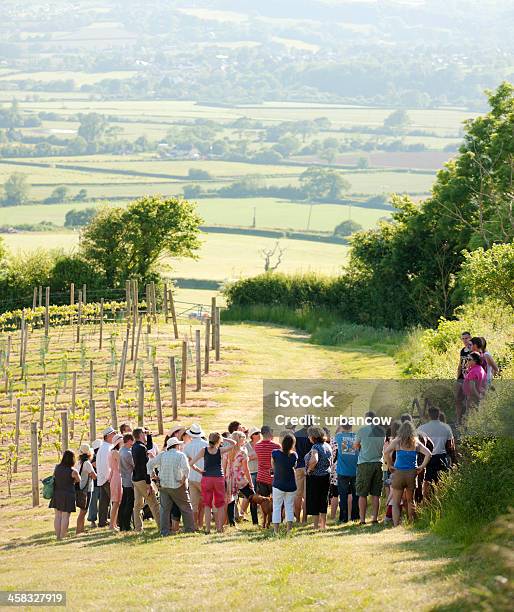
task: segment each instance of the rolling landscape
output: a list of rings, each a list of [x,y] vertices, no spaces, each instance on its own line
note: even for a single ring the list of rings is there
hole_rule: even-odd
[[[66,591],[66,606],[73,610],[127,609],[200,610],[208,606],[279,610],[340,609],[450,611],[511,609],[514,587],[512,556],[514,317],[514,170],[514,9],[510,0],[258,0],[36,0],[0,2],[0,520],[0,598],[21,591]],[[263,382],[267,379],[360,380],[371,388],[385,380],[450,385],[461,398],[455,378],[465,335],[480,343],[482,368],[490,367],[488,385],[475,403],[428,395],[406,407],[417,428],[436,404],[443,409],[457,446],[440,481],[422,490],[414,521],[388,522],[393,497],[381,495],[378,520],[338,521],[334,510],[325,530],[295,520],[292,532],[252,525],[245,519],[221,533],[178,533],[163,538],[150,518],[142,533],[90,527],[80,534],[73,512],[68,536],[56,541],[52,513],[40,487],[65,452],[99,439],[104,429],[124,422],[149,428],[162,452],[174,426],[199,423],[204,432],[223,431],[234,419],[246,429],[264,425]],[[402,410],[387,397],[378,399],[378,412],[399,419]],[[27,598],[6,601],[23,607]]]

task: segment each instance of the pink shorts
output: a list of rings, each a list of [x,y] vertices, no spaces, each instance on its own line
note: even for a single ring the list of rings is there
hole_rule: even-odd
[[[214,503],[214,507],[217,508],[223,507],[225,503],[225,482],[224,477],[212,476],[202,476],[201,489],[203,501],[205,506],[212,508]]]

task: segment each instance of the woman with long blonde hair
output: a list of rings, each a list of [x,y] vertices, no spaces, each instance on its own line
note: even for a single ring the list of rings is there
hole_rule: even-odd
[[[419,441],[412,421],[405,421],[399,428],[397,437],[390,443],[385,453],[385,458],[391,475],[393,525],[397,526],[400,521],[400,504],[405,491],[405,498],[408,508],[408,517],[410,521],[414,520],[415,512],[414,493],[416,486],[416,477],[427,465],[431,457],[431,451]],[[417,452],[424,454],[424,459],[421,465],[417,465]],[[392,454],[396,450],[396,458],[392,466]]]

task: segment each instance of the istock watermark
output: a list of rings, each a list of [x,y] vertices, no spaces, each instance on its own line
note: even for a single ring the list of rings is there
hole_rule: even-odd
[[[430,407],[437,407],[446,421],[451,425],[457,425],[459,415],[472,416],[488,405],[497,407],[490,413],[505,417],[501,423],[491,421],[491,434],[512,435],[512,415],[513,381],[496,381],[479,397],[468,400],[459,381],[432,379],[415,380],[397,379],[384,380],[380,379],[264,379],[263,384],[263,424],[270,426],[276,433],[287,428],[305,434],[306,428],[313,426],[323,427],[333,433],[338,427],[347,426],[358,428],[369,425],[387,429],[394,420],[409,418],[417,425],[428,420]],[[484,421],[487,434],[487,418],[480,420],[480,429],[476,433],[482,433]],[[505,404],[506,410],[500,408]]]

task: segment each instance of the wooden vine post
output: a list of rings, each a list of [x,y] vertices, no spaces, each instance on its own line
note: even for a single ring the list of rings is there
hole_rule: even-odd
[[[15,437],[14,441],[15,445],[15,455],[13,467],[13,473],[18,473],[19,444],[20,435],[21,415],[21,400],[17,398],[16,402],[15,425]]]
[[[90,360],[89,365],[89,401],[93,400],[94,396],[94,364],[92,360]]]
[[[72,372],[72,379],[71,402],[71,412],[70,435],[70,439],[74,438],[75,413],[76,411],[76,401],[77,379],[77,372]]]
[[[126,360],[127,358],[128,346],[127,340],[125,340],[123,345],[121,361],[118,376],[117,397],[119,397],[120,390],[124,388],[125,369]]]
[[[196,376],[196,391],[200,391],[202,387],[202,380],[201,357],[201,330],[196,328],[195,333],[195,354]]]
[[[82,321],[82,301],[83,295],[81,290],[79,290],[78,293],[78,300],[77,319],[76,340],[77,343],[81,342],[80,341],[81,319]]]
[[[170,385],[172,401],[172,418],[175,422],[178,417],[177,385],[176,364],[175,357],[171,355],[170,360]]]
[[[169,293],[169,303],[172,319],[175,339],[179,339],[179,335],[177,319],[175,305],[172,290],[170,290]]]
[[[131,360],[135,359],[134,358],[136,329],[138,320],[139,311],[138,296],[138,288],[137,281],[133,280],[130,284],[132,291],[132,333],[131,356]]]
[[[169,316],[168,303],[168,287],[167,283],[164,284],[163,301],[163,306],[165,319],[165,323],[168,323]]]
[[[70,305],[73,306],[75,302],[75,285],[72,281],[72,283],[70,283]]]
[[[42,385],[41,392],[40,411],[39,430],[42,435],[44,426],[45,411],[46,395],[46,383],[43,382]],[[42,441],[42,436],[40,441],[40,446]]]
[[[93,442],[96,438],[96,405],[95,400],[89,400],[89,427],[90,441]]]
[[[204,355],[204,373],[207,374],[209,373],[210,359],[210,344],[211,328],[211,324],[210,319],[206,319],[205,324],[205,345],[204,350],[205,348]]]
[[[31,477],[32,499],[32,506],[35,507],[39,506],[39,489],[38,456],[38,427],[36,422],[31,422]]]
[[[156,406],[156,412],[158,424],[158,434],[161,435],[164,433],[162,405],[161,396],[160,383],[159,370],[158,366],[153,366],[154,391]]]
[[[49,333],[49,317],[50,295],[50,287],[46,287],[45,290],[45,337],[47,337],[48,339]]]
[[[33,294],[33,302],[32,311],[34,312],[36,308],[37,304],[37,301],[38,291],[37,287],[34,287]]]
[[[42,286],[39,286],[38,289],[38,307],[42,307]]]
[[[116,394],[114,390],[109,390],[109,398],[111,418],[111,424],[114,429],[118,429],[117,409],[116,400]]]
[[[215,328],[216,330],[216,297],[212,297],[211,300],[211,331],[212,335],[211,342],[211,350],[215,350],[216,339],[215,337],[216,333]]]
[[[19,361],[19,365],[22,369],[24,364],[23,351],[24,346],[26,329],[25,316],[25,310],[23,310],[22,313],[20,329],[20,344]],[[23,371],[21,375],[23,377]]]
[[[103,340],[103,334],[104,312],[104,298],[101,298],[100,304],[99,321],[99,350],[102,350]]]
[[[182,346],[181,371],[181,386],[180,403],[183,404],[186,402],[187,378],[188,356],[188,341],[183,339]]]
[[[137,364],[139,349],[141,334],[142,330],[143,316],[141,315],[140,314],[137,329],[137,336],[134,355],[133,368],[133,373],[135,373],[137,368]]]
[[[140,380],[138,383],[138,427],[143,427],[144,423],[144,398],[145,394],[144,381]]]
[[[216,314],[215,335],[215,357],[216,361],[220,361],[220,318],[221,308],[217,306],[216,310]]]
[[[65,411],[61,411],[61,446],[62,452],[68,450],[69,444],[69,440],[68,417],[68,413]]]
[[[126,280],[126,284],[125,288],[126,294],[126,308],[127,318],[131,319],[131,308],[132,310],[131,303],[131,282],[130,280]]]
[[[82,298],[83,304],[87,304],[87,286],[84,282],[82,290]]]

